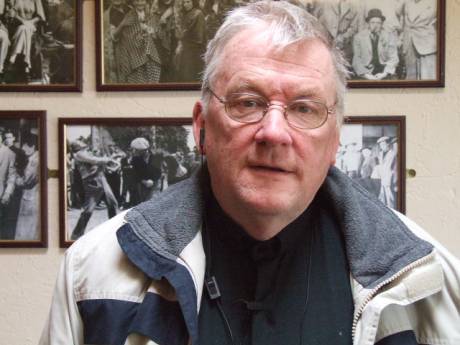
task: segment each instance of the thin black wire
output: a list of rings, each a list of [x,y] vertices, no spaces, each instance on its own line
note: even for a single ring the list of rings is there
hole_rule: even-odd
[[[212,265],[212,257],[211,252],[212,250],[211,245],[211,241],[209,233],[209,230],[207,226],[206,215],[206,209],[207,208],[203,207],[202,216],[203,221],[202,230],[205,240],[206,249],[207,253],[205,253],[206,257],[205,282],[206,282],[212,277],[210,272]],[[222,304],[220,300],[221,296],[216,299],[210,299],[215,302],[220,314],[223,321],[224,321],[225,327],[230,339],[232,345],[236,345],[234,339],[233,333],[228,319],[223,309]],[[204,168],[204,156],[205,155],[201,154],[201,170],[203,174]],[[211,297],[208,292],[209,299]],[[206,189],[202,187],[203,191]],[[206,200],[204,202],[206,205]]]
[[[308,268],[306,271],[307,276],[306,279],[306,294],[304,306],[303,317],[302,315],[300,326],[299,345],[302,345],[304,333],[303,332],[304,324],[308,308],[308,305],[310,293],[310,287],[311,271],[313,255],[312,254],[313,251],[314,233],[317,229],[317,224],[314,225],[316,226],[312,229],[311,233],[310,242],[310,251],[307,257],[308,259]]]

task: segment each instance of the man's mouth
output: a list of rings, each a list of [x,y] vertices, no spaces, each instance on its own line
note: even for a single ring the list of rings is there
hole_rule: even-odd
[[[265,165],[254,165],[250,168],[260,171],[274,172],[283,173],[288,173],[289,171],[281,167]]]

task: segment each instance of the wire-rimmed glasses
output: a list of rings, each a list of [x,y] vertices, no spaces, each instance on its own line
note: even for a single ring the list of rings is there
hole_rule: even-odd
[[[277,107],[281,109],[287,122],[292,126],[299,129],[313,129],[321,127],[327,120],[328,116],[335,112],[334,106],[329,108],[323,103],[317,100],[305,99],[297,99],[288,103],[287,105],[275,104],[272,103],[262,96],[256,94],[246,93],[235,93],[231,94],[225,99],[218,96],[210,89],[208,88],[211,93],[218,101],[224,105],[227,116],[236,121],[242,123],[256,123],[262,120],[271,107]]]

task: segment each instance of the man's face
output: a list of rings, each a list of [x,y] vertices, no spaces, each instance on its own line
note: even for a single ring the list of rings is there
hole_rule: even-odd
[[[138,10],[143,10],[145,8],[146,4],[146,0],[134,0],[134,7]]]
[[[389,144],[385,139],[383,142],[382,140],[379,144],[380,148],[383,152],[387,152],[389,149]]]
[[[373,17],[375,18],[371,18],[368,23],[370,32],[375,33],[380,33],[383,23],[382,19],[378,17]]]
[[[193,7],[193,1],[191,0],[184,0],[183,4],[185,11],[190,11]]]
[[[14,143],[15,138],[12,133],[7,133],[3,136],[5,137],[4,139],[4,143],[6,146],[11,147]]]
[[[258,124],[243,124],[230,119],[225,114],[224,106],[213,97],[208,105],[208,112],[204,117],[199,103],[195,106],[194,117],[194,132],[196,141],[199,142],[199,129],[204,126],[206,135],[204,148],[208,164],[213,192],[224,210],[232,209],[233,218],[238,222],[238,212],[252,212],[259,215],[283,216],[287,219],[300,215],[310,203],[326,176],[328,169],[334,162],[339,140],[335,115],[330,116],[322,127],[311,130],[301,130],[291,127],[286,121],[279,107],[273,107]],[[260,94],[273,103],[282,104],[300,98],[313,98],[321,101],[330,107],[335,103],[335,79],[330,55],[324,45],[318,41],[311,41],[293,45],[280,52],[273,51],[266,40],[262,39],[256,30],[247,30],[236,35],[226,46],[221,63],[222,69],[216,79],[213,91],[219,96],[224,98],[234,92],[247,92]]]
[[[133,156],[141,157],[145,157],[148,153],[148,149],[133,149]]]
[[[30,156],[34,153],[35,149],[35,146],[29,146],[28,144],[24,143],[22,146],[22,150],[24,151],[25,155],[29,157]]]

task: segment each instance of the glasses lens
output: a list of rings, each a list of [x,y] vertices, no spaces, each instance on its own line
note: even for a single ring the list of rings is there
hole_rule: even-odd
[[[256,122],[260,120],[263,116],[265,110],[267,106],[267,102],[259,96],[248,94],[233,94],[227,99],[226,106],[227,114],[232,118],[237,121],[248,123],[251,122]]]
[[[319,102],[308,100],[297,100],[289,105],[286,110],[287,114],[287,121],[294,126],[299,128],[308,129],[313,129],[321,126],[325,122],[327,118],[328,113],[327,107],[323,104]]]

